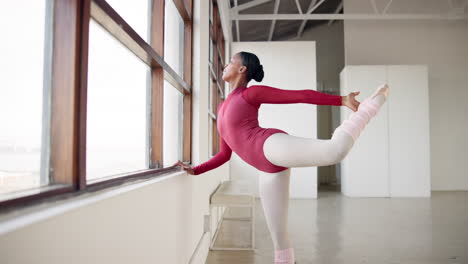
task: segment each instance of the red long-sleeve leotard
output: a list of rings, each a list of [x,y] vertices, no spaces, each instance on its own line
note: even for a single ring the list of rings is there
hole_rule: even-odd
[[[216,168],[228,161],[231,157],[233,151],[246,162],[259,170],[272,173],[281,171],[287,169],[286,167],[277,166],[268,161],[265,157],[263,151],[263,144],[268,137],[276,133],[287,133],[282,130],[274,128],[263,128],[259,126],[258,119],[258,110],[262,104],[281,104],[304,103],[320,105],[331,105],[342,106],[342,97],[338,95],[332,95],[319,92],[311,89],[301,90],[285,90],[263,85],[253,85],[248,88],[242,86],[237,88],[231,92],[226,100],[218,106],[217,126],[220,136],[220,151],[209,160],[197,166],[193,167],[194,174],[197,175]]]

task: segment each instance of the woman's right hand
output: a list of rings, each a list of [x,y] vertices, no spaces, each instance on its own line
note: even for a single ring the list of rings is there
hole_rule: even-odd
[[[360,102],[355,99],[355,96],[359,95],[360,92],[359,91],[357,92],[352,92],[350,93],[346,96],[342,96],[342,105],[345,106],[349,107],[352,111],[356,112],[357,111],[360,104]]]
[[[170,167],[180,166],[186,171],[187,171],[188,174],[195,175],[195,174],[191,166],[185,164],[179,160],[176,163]]]

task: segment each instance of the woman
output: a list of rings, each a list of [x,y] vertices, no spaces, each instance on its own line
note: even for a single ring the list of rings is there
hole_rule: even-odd
[[[218,167],[229,160],[233,151],[246,162],[259,170],[259,192],[269,230],[273,241],[275,252],[275,263],[294,263],[294,252],[288,235],[287,224],[290,171],[290,167],[326,166],[339,163],[348,153],[362,130],[383,104],[388,96],[388,88],[386,84],[375,91],[373,95],[360,103],[355,98],[360,92],[354,92],[345,96],[331,95],[312,90],[286,90],[260,85],[246,86],[251,79],[260,82],[264,75],[263,68],[257,56],[248,52],[239,52],[233,56],[224,69],[222,79],[230,84],[230,93],[227,99],[218,107],[217,126],[220,136],[220,151],[208,161],[194,167],[178,162],[174,166],[179,165],[190,174],[197,175]],[[321,105],[331,105],[346,106],[355,111],[334,131],[331,139],[325,140],[292,136],[280,129],[260,127],[258,121],[258,111],[261,103],[272,104],[305,103]]]

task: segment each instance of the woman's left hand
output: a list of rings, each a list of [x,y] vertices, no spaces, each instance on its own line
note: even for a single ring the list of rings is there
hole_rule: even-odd
[[[360,92],[354,92],[350,93],[346,96],[342,96],[342,105],[348,107],[355,112],[356,112],[360,103],[360,102],[355,99],[355,96],[359,95]]]
[[[175,164],[170,167],[174,167],[181,166],[183,170],[187,171],[187,173],[191,175],[195,175],[195,171],[194,173],[192,166],[184,164],[182,161],[178,160]]]

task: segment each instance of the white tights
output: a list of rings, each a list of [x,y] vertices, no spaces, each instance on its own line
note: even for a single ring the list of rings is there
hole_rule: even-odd
[[[325,166],[339,163],[348,153],[356,140],[346,130],[343,124],[334,131],[331,139],[325,140],[299,137],[282,133],[276,133],[267,138],[264,144],[263,149],[266,158],[275,165],[287,167],[290,169],[275,173],[270,173],[259,171],[259,192],[267,224],[269,230],[273,241],[275,252],[275,263],[294,263],[294,254],[289,236],[287,227],[288,221],[289,189],[291,167],[300,167]],[[348,122],[356,122],[355,126],[349,129],[354,129],[353,134],[357,136],[374,114],[366,117],[363,112],[366,107],[360,107],[355,113],[350,115]],[[380,95],[370,100],[379,108],[385,101],[386,97]]]

